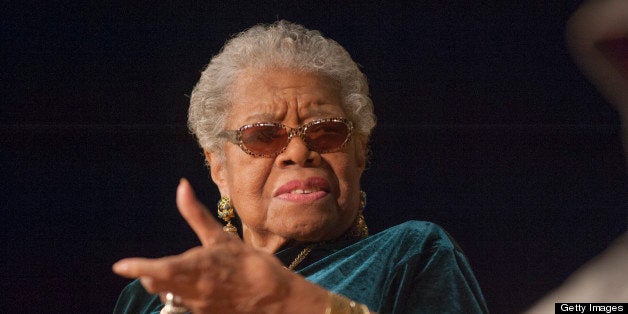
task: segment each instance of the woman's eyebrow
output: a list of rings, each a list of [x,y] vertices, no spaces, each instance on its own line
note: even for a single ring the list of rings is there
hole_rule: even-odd
[[[321,118],[342,117],[344,114],[333,111],[327,110],[323,108],[316,108],[314,109],[306,109],[300,116],[300,120],[305,120],[313,118]],[[270,113],[257,113],[246,117],[245,122],[247,124],[261,122],[277,122],[282,120],[282,119]]]

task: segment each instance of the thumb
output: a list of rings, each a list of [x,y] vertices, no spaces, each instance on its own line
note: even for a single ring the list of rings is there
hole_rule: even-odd
[[[178,186],[176,194],[176,202],[180,213],[195,233],[201,242],[203,246],[208,246],[215,242],[217,238],[223,236],[222,225],[215,220],[213,216],[210,215],[207,209],[196,197],[192,187],[187,179],[182,178]]]

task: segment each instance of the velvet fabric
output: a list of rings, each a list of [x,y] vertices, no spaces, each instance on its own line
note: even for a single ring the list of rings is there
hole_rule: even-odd
[[[479,286],[463,253],[456,243],[442,228],[430,222],[410,221],[358,241],[349,239],[319,244],[295,270],[308,280],[334,292],[342,294],[351,299],[367,305],[373,311],[380,313],[489,313]],[[113,313],[158,313],[163,306],[158,297],[148,294],[136,280],[124,288]],[[301,250],[302,246],[282,248],[276,255],[285,265],[289,264]]]

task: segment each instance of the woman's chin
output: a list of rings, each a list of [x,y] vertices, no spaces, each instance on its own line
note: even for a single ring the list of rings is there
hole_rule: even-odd
[[[340,237],[346,230],[350,228],[355,215],[347,211],[341,209],[336,199],[330,193],[321,198],[317,198],[314,202],[297,203],[284,200],[280,200],[269,207],[266,223],[267,230],[275,234],[288,239],[301,242],[315,242],[334,239]]]

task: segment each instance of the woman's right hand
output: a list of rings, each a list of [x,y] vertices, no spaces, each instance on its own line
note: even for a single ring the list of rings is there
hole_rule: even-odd
[[[114,272],[127,278],[139,278],[142,284],[148,292],[164,295],[170,292],[180,297],[183,304],[195,313],[286,313],[290,312],[309,313],[324,313],[328,303],[328,291],[287,270],[274,256],[255,248],[224,232],[220,223],[216,221],[196,198],[188,180],[182,179],[177,190],[177,205],[180,212],[200,239],[202,246],[193,248],[181,254],[156,259],[140,258],[130,258],[119,261],[113,267]]]

